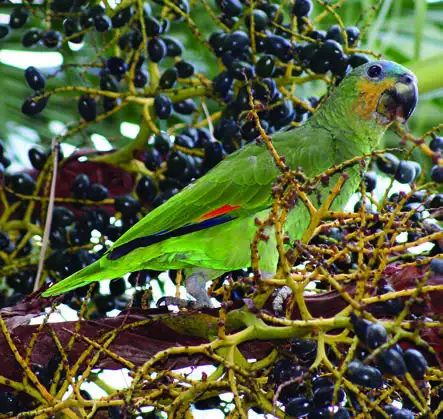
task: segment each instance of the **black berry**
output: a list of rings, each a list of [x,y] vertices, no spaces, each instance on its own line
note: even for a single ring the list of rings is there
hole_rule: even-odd
[[[100,184],[94,183],[96,184],[91,184],[88,189],[86,195],[87,199],[98,202],[98,201],[102,201],[108,198],[109,193],[108,189],[104,186]]]
[[[166,96],[162,95],[157,95],[154,100],[154,106],[156,114],[159,119],[166,119],[171,115],[172,109],[172,103],[170,99]]]
[[[383,350],[379,355],[377,359],[377,364],[380,370],[385,373],[395,376],[403,376],[406,372],[406,365],[402,354],[392,348],[388,348]]]
[[[178,76],[181,78],[187,78],[191,77],[194,73],[195,70],[194,65],[186,61],[182,60],[175,63],[175,68],[176,68],[178,72]]]
[[[395,174],[400,162],[398,158],[394,155],[389,153],[385,153],[377,159],[377,166],[379,170],[386,174]]]
[[[428,364],[426,360],[422,354],[418,350],[414,349],[407,349],[403,355],[406,366],[408,371],[414,378],[419,379],[423,379],[427,369]]]
[[[80,174],[75,177],[75,178],[71,186],[71,190],[74,196],[78,199],[85,199],[87,192],[88,189],[90,185],[90,180],[87,174]]]
[[[28,154],[29,159],[33,167],[38,170],[42,170],[45,165],[48,158],[48,154],[44,152],[38,148],[34,147],[33,147],[29,149]]]
[[[152,201],[154,198],[156,194],[156,189],[155,184],[152,178],[148,176],[143,176],[139,181],[137,184],[136,189],[136,193],[140,200],[145,201]]]
[[[95,120],[97,116],[98,108],[97,103],[93,97],[85,95],[84,95],[82,96],[81,96],[78,102],[77,106],[80,116],[88,122],[94,121]]]
[[[40,90],[44,89],[45,85],[45,78],[35,67],[31,66],[25,70],[25,77],[26,81],[31,89],[36,90]]]
[[[53,217],[52,222],[55,227],[66,227],[70,225],[74,222],[74,215],[72,211],[67,208],[59,206],[55,206],[53,210]]]
[[[18,6],[20,7],[15,7],[10,14],[9,25],[11,29],[18,29],[23,27],[26,23],[29,17],[29,10],[24,7]]]
[[[62,37],[60,33],[56,31],[50,30],[45,33],[42,38],[42,41],[45,46],[50,49],[57,49],[60,44],[62,40]]]
[[[175,68],[171,68],[167,70],[162,74],[162,75],[159,82],[159,85],[161,89],[168,89],[172,88],[175,84],[178,78],[178,70]]]
[[[29,97],[25,100],[21,108],[22,113],[28,116],[32,116],[38,114],[44,110],[48,102],[48,97],[40,97],[39,99],[35,98],[42,95],[37,94]]]
[[[292,13],[296,16],[300,18],[300,17],[304,17],[309,15],[312,9],[312,1],[310,0],[295,0],[294,4],[292,8]]]
[[[42,38],[42,31],[38,29],[30,29],[23,34],[22,41],[22,45],[26,48],[32,47],[33,46],[37,44]],[[1,34],[0,37],[1,39]]]
[[[152,38],[148,43],[148,51],[149,57],[151,61],[157,63],[161,61],[166,55],[167,51],[167,48],[165,43],[162,39],[158,38]]]
[[[130,195],[120,196],[115,199],[114,205],[117,211],[121,212],[124,217],[130,217],[136,215],[140,209],[140,202]]]
[[[112,75],[119,76],[123,76],[126,72],[128,70],[128,66],[126,62],[123,58],[114,56],[108,59],[106,63],[106,66],[109,71]]]
[[[117,278],[119,279],[112,280],[109,285],[110,289],[110,294],[115,297],[121,295],[125,292],[126,288],[126,284],[124,279],[122,278]]]
[[[443,167],[438,165],[434,165],[431,170],[431,175],[430,173],[431,179],[431,180],[439,184],[443,183]]]
[[[378,323],[373,323],[369,325],[366,331],[366,335],[365,340],[367,345],[370,349],[374,349],[387,342],[388,336],[387,332],[385,328],[382,324]]]
[[[379,388],[383,385],[383,381],[382,376],[379,370],[373,367],[365,365],[358,361],[353,361],[348,365],[347,374],[349,380],[354,383],[365,387],[374,388]]]

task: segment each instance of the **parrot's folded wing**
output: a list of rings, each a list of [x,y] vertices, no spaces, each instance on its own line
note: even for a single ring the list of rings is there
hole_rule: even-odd
[[[164,240],[204,229],[242,217],[253,214],[270,206],[272,201],[271,187],[278,174],[278,169],[265,145],[250,144],[238,152],[231,155],[203,177],[152,211],[117,240],[108,252],[107,258],[111,260],[116,259],[128,253],[135,248],[148,246]]]

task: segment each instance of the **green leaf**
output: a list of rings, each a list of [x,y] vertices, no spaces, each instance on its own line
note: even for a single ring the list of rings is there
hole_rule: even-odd
[[[426,15],[427,5],[426,1],[415,1],[415,33],[414,56],[415,60],[420,58],[420,53],[422,49],[422,43],[424,35]]]

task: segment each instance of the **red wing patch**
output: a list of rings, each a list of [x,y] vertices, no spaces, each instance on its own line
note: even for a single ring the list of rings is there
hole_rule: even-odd
[[[198,219],[197,222],[201,222],[212,218],[226,214],[234,210],[241,208],[241,206],[239,205],[235,205],[233,206],[228,204],[211,211],[205,214]]]

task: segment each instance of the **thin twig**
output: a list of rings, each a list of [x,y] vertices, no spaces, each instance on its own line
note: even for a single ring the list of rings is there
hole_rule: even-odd
[[[201,104],[203,110],[205,114],[206,120],[207,118],[209,133],[210,131],[211,140],[213,140],[215,139],[214,134],[214,129],[210,114],[207,108],[206,103],[205,101],[202,101]]]
[[[45,257],[49,241],[49,237],[51,229],[52,220],[54,204],[56,186],[58,165],[58,151],[59,145],[58,141],[54,136],[51,146],[53,154],[53,168],[52,175],[50,192],[44,231],[42,245],[37,272],[34,284],[34,291],[39,290],[40,279],[42,274]]]

